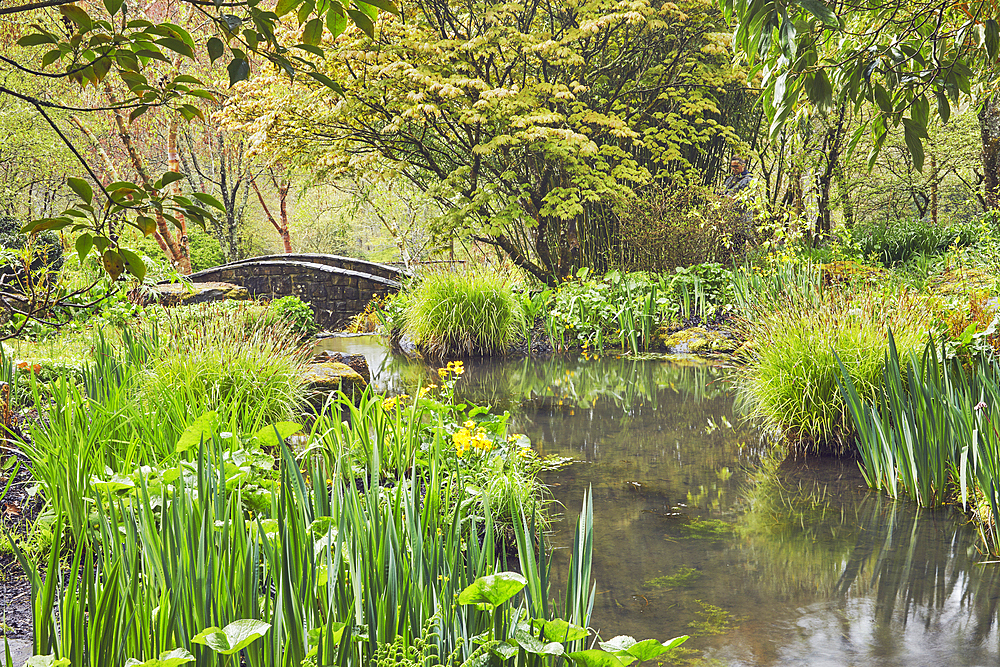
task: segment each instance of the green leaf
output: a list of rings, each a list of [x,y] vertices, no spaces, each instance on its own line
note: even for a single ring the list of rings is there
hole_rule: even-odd
[[[928,124],[930,104],[926,96],[922,95],[915,99],[911,107],[911,117],[915,123],[925,128]]]
[[[396,5],[390,0],[365,0],[365,4],[371,5],[378,8],[396,15],[400,15],[400,11]]]
[[[586,629],[582,627],[557,618],[550,621],[542,619],[536,619],[532,621],[532,625],[536,628],[540,628],[545,637],[551,641],[564,642],[578,641],[587,637],[589,633]]]
[[[638,643],[632,636],[619,635],[607,641],[599,642],[599,646],[605,651],[613,653],[625,652]]]
[[[158,191],[173,183],[186,178],[186,174],[172,171],[165,172],[154,186]]]
[[[914,166],[917,171],[922,171],[924,160],[924,151],[921,138],[918,134],[911,129],[911,124],[904,124],[904,140],[912,158]]]
[[[155,219],[147,216],[138,216],[135,222],[135,226],[142,232],[144,236],[148,236],[156,231],[156,224]]]
[[[213,62],[224,54],[224,43],[218,37],[212,37],[207,44],[207,51],[211,62]]]
[[[331,33],[334,39],[345,31],[347,24],[347,19],[346,15],[331,8],[326,15],[326,22],[327,28]]]
[[[585,667],[625,667],[624,663],[615,655],[600,650],[592,649],[568,654],[575,664]]]
[[[654,639],[649,639],[637,643],[633,646],[627,649],[627,653],[635,657],[639,662],[651,660],[671,650],[675,645],[665,645]]]
[[[73,4],[61,5],[59,10],[62,15],[74,23],[79,27],[81,32],[88,32],[93,26],[92,20],[87,12],[79,6]]]
[[[840,22],[835,12],[820,0],[796,0],[797,4],[828,26],[835,28],[840,27]]]
[[[71,177],[67,179],[67,183],[72,190],[84,201],[88,204],[91,204],[93,199],[93,190],[90,184],[86,180]]]
[[[997,58],[1000,51],[1000,25],[996,19],[991,18],[984,21],[982,25],[984,37],[984,45],[988,56],[993,59]]]
[[[374,6],[365,2],[361,2],[360,0],[356,0],[355,4],[358,9],[369,18],[373,25],[377,19],[378,11]]]
[[[213,207],[222,212],[224,212],[225,208],[222,203],[212,196],[205,193],[196,192],[191,195],[199,201]]]
[[[93,236],[88,233],[83,233],[76,239],[75,246],[79,261],[81,265],[93,247]]]
[[[315,18],[306,23],[302,33],[302,41],[303,43],[315,46],[319,44],[322,38],[323,26],[322,20]]]
[[[106,271],[114,281],[121,275],[124,270],[124,261],[121,255],[114,250],[108,249],[102,254],[102,262]]]
[[[105,7],[111,16],[117,14],[123,4],[124,0],[103,0]]]
[[[53,36],[46,33],[32,33],[24,36],[18,40],[17,44],[24,47],[36,46],[46,44],[56,44],[57,40]]]
[[[172,650],[161,653],[158,658],[149,659],[141,663],[133,658],[126,662],[126,667],[175,667],[192,662],[196,659],[190,652],[183,648],[177,648]]]
[[[280,17],[290,12],[296,8],[302,0],[278,0],[277,4],[275,8],[275,13]]]
[[[192,642],[204,644],[223,655],[232,655],[263,636],[272,627],[267,622],[251,619],[243,619],[234,622],[221,629],[214,627],[206,629],[191,639]]]
[[[209,411],[198,417],[192,424],[187,427],[181,435],[175,447],[175,451],[181,453],[198,446],[205,440],[211,438],[216,429],[217,419],[217,413],[214,411]]]
[[[521,575],[513,572],[503,572],[492,575],[483,576],[479,578],[460,593],[458,601],[459,605],[480,604],[488,604],[496,607],[509,599],[523,589],[528,581]]]
[[[241,81],[246,80],[249,74],[249,64],[247,60],[240,58],[232,60],[227,69],[230,81],[230,87]]]
[[[891,101],[885,88],[880,84],[876,82],[873,87],[874,92],[875,102],[882,112],[887,113],[892,113],[893,110]]]
[[[193,49],[182,40],[170,37],[156,39],[156,43],[170,50],[187,57],[193,60],[195,57]]]
[[[144,105],[136,108],[130,113],[129,118],[130,123],[149,110],[149,107]]]
[[[528,653],[536,655],[548,655],[559,656],[564,654],[564,648],[560,643],[556,642],[546,643],[533,636],[525,629],[519,627],[515,630],[514,637],[515,643]]]
[[[309,71],[308,75],[325,85],[332,90],[340,94],[343,94],[343,89],[341,85],[326,75],[318,72]]]
[[[252,437],[257,440],[264,446],[268,446],[277,447],[289,437],[303,429],[300,424],[292,422],[280,422],[266,426],[255,433]]]
[[[128,272],[141,282],[144,278],[146,273],[146,265],[139,256],[135,253],[126,249],[120,249],[118,252],[123,256],[127,264]]]
[[[61,50],[57,49],[54,49],[47,52],[43,57],[41,62],[43,68],[47,67],[61,58],[62,54]]]
[[[374,39],[374,25],[369,17],[364,13],[358,10],[352,9],[346,9],[347,13],[353,21],[369,38]]]
[[[936,96],[937,104],[938,114],[943,122],[947,123],[950,117],[951,110],[949,101],[944,93],[940,91],[936,91],[935,96]]]

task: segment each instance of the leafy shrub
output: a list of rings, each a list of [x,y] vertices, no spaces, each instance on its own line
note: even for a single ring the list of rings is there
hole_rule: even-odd
[[[731,263],[735,257],[741,256],[755,236],[752,217],[747,212],[744,204],[728,197],[718,197],[706,188],[688,186],[671,188],[653,187],[625,203],[619,210],[621,245],[618,263],[623,270],[632,271],[639,270],[661,272],[708,262]]]
[[[848,370],[860,395],[870,401],[881,383],[889,329],[893,331],[901,354],[922,350],[934,315],[927,303],[909,291],[880,292],[870,288],[841,289],[828,288],[819,301],[787,297],[784,304],[774,310],[753,312],[744,323],[747,363],[736,375],[740,401],[751,415],[785,430],[793,438],[818,442],[835,440],[843,434],[848,425],[844,402],[838,387],[840,369],[835,352]]]
[[[271,302],[266,312],[266,318],[268,322],[285,322],[291,330],[302,335],[307,335],[312,333],[318,328],[314,316],[311,306],[303,301],[298,297],[293,295],[279,298]]]
[[[519,300],[502,277],[480,273],[465,274],[441,273],[429,276],[414,290],[406,311],[406,332],[433,354],[441,356],[452,354],[484,354],[503,353],[525,329],[525,315]]]
[[[887,267],[905,262],[919,254],[933,254],[942,252],[952,245],[963,247],[974,246],[985,233],[981,222],[969,222],[935,226],[923,220],[911,218],[883,223],[869,223],[855,227],[852,233],[857,249],[863,256],[873,258]]]
[[[1,273],[23,276],[23,261],[16,252],[27,248],[30,256],[30,267],[33,272],[44,267],[50,271],[56,271],[61,268],[64,262],[64,249],[59,235],[50,231],[38,233],[30,237],[20,232],[22,223],[15,218],[8,216],[0,216],[0,247],[6,251],[3,257]]]

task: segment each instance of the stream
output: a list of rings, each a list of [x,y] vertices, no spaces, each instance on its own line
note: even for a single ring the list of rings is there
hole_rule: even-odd
[[[686,664],[736,666],[994,666],[1000,663],[1000,640],[996,620],[1000,588],[1000,566],[980,552],[977,533],[957,509],[924,510],[868,490],[854,459],[798,455],[776,461],[764,437],[741,421],[725,378],[728,370],[696,359],[554,358],[468,361],[458,389],[460,399],[511,412],[512,431],[525,433],[540,454],[572,458],[577,462],[545,477],[556,504],[551,543],[557,546],[555,569],[558,576],[586,490],[593,492],[595,537],[593,570],[597,588],[591,625],[606,639],[622,634],[662,640],[688,633]],[[317,347],[366,355],[378,390],[399,391],[431,382],[435,367],[390,355],[376,337],[324,338]]]

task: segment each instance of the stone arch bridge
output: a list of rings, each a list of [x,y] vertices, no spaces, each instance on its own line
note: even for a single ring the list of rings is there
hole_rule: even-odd
[[[399,268],[352,258],[332,255],[299,253],[262,256],[225,264],[192,274],[188,278],[194,282],[226,282],[245,286],[251,295],[272,298],[294,295],[311,305],[318,324],[325,329],[335,329],[344,326],[352,316],[362,311],[373,296],[394,293],[401,289],[401,281],[410,275]]]

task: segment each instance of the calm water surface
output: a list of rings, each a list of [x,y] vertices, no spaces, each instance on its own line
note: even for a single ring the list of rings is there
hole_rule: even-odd
[[[594,572],[598,587],[592,624],[605,639],[620,634],[663,640],[688,633],[691,664],[739,666],[1000,666],[1000,640],[996,620],[1000,588],[1000,569],[978,552],[975,531],[953,510],[926,511],[867,490],[854,461],[815,457],[771,461],[757,433],[740,425],[724,380],[726,370],[699,363],[656,360],[604,359],[563,358],[465,363],[469,371],[459,384],[466,399],[512,411],[514,428],[527,434],[540,453],[574,458],[579,462],[546,478],[565,517],[555,525],[552,543],[567,545],[585,490],[593,489],[595,524]],[[324,341],[328,348],[367,354],[376,384],[392,391],[430,380],[433,368],[389,356],[376,340],[355,338]]]

